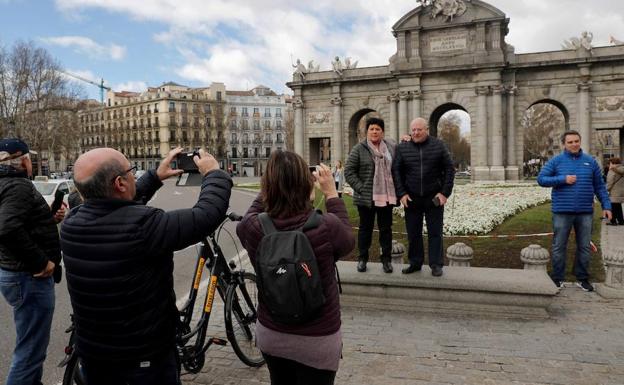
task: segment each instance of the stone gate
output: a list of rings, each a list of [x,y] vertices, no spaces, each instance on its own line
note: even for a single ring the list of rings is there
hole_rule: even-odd
[[[396,39],[397,51],[384,66],[305,73],[305,77],[295,73],[292,82],[286,83],[294,92],[295,124],[294,139],[295,151],[312,163],[346,158],[350,149],[357,141],[357,125],[361,117],[375,111],[386,121],[386,136],[395,139],[408,132],[409,121],[420,115],[429,121],[434,135],[438,120],[445,112],[455,109],[465,110],[471,117],[471,152],[472,178],[476,181],[513,181],[519,179],[522,171],[524,141],[521,120],[524,112],[534,104],[545,102],[556,105],[564,113],[566,128],[577,129],[583,137],[583,150],[597,155],[595,134],[596,130],[619,130],[620,153],[624,147],[624,46],[592,47],[585,34],[567,49],[549,52],[515,54],[512,46],[506,43],[509,20],[502,11],[480,0],[433,0],[410,11],[393,26],[392,32]]]

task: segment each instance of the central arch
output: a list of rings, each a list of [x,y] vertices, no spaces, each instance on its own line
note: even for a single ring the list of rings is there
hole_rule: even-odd
[[[442,116],[446,113],[453,110],[461,110],[467,113],[467,110],[462,106],[458,104],[454,103],[446,103],[437,107],[431,114],[429,120],[429,127],[430,135],[438,137],[438,124]]]

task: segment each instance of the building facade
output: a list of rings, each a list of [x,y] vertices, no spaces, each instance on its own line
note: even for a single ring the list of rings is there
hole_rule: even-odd
[[[228,154],[228,169],[233,173],[240,176],[260,176],[266,168],[266,163],[272,151],[278,149],[286,149],[286,139],[288,116],[289,97],[285,95],[279,95],[265,86],[258,86],[249,91],[226,91],[227,108]]]
[[[217,158],[223,162],[226,155],[225,108],[225,85],[221,83],[214,83],[205,88],[192,88],[169,82],[158,87],[150,88],[141,93],[108,91],[104,105],[81,110],[79,116],[82,129],[81,153],[99,147],[110,147],[115,148],[126,155],[130,161],[140,169],[148,169],[158,167],[163,156],[172,149],[179,146],[185,149],[205,148]]]

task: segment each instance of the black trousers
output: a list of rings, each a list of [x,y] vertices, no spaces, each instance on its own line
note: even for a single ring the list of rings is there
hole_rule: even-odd
[[[328,370],[324,370],[313,368],[292,360],[273,356],[263,353],[269,372],[271,381],[271,385],[333,385],[335,380],[336,372]]]
[[[409,244],[408,257],[410,265],[422,266],[424,261],[424,246],[422,233],[423,227],[423,216],[425,219],[428,235],[428,244],[429,266],[443,266],[443,224],[444,206],[435,206],[432,201],[433,196],[427,196],[414,198],[405,209],[405,220]]]
[[[161,358],[152,360],[142,364],[137,362],[135,365],[122,367],[114,364],[95,362],[83,362],[82,368],[86,379],[87,385],[143,385],[148,384],[171,385],[181,385],[178,359],[176,351],[172,349],[172,352]]]
[[[615,224],[624,225],[624,219],[622,207],[622,203],[612,203],[612,218],[611,223]]]
[[[359,214],[360,220],[358,235],[359,260],[368,261],[369,255],[369,249],[371,245],[375,218],[377,215],[377,224],[379,232],[379,241],[382,251],[381,262],[390,262],[391,258],[392,244],[392,206],[378,207],[373,206],[370,208],[363,206],[357,206]]]

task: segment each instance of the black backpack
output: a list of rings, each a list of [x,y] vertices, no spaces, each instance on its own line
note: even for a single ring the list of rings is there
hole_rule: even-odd
[[[266,212],[257,215],[264,234],[257,249],[255,266],[257,277],[257,285],[261,298],[271,317],[275,322],[285,324],[300,324],[318,316],[325,302],[318,264],[312,247],[304,231],[318,227],[323,217],[315,210],[302,227],[294,230],[286,231],[277,231],[272,221]]]

